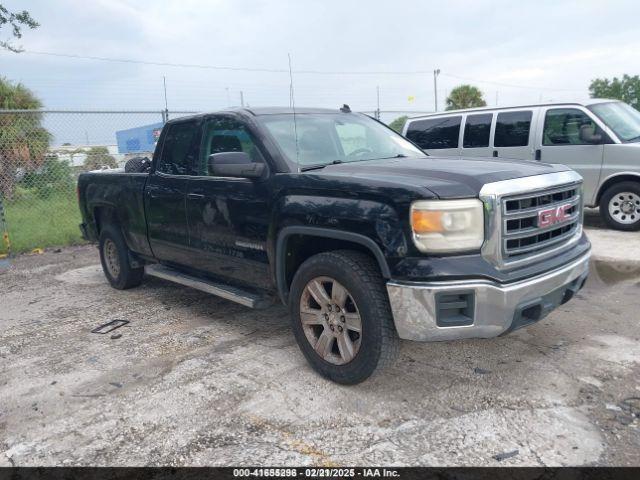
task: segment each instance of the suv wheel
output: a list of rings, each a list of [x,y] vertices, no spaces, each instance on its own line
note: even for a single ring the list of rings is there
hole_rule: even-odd
[[[640,229],[640,184],[635,182],[622,182],[614,185],[605,191],[601,198],[599,206],[601,215],[605,222],[612,228],[620,230],[635,231]]]
[[[324,376],[339,383],[354,384],[364,381],[378,370],[392,363],[398,354],[399,342],[393,321],[385,285],[374,260],[362,253],[350,251],[336,251],[318,254],[305,261],[296,273],[291,286],[290,307],[294,333],[300,349],[314,369]]]
[[[121,231],[117,226],[111,225],[106,225],[102,230],[100,234],[99,245],[101,264],[105,275],[112,287],[122,290],[131,288],[139,285],[142,281],[144,273],[144,267],[132,268],[129,262],[129,251]]]

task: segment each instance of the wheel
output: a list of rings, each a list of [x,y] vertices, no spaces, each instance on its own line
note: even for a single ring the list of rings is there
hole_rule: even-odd
[[[399,352],[399,340],[394,326],[386,288],[375,261],[364,253],[344,250],[317,254],[304,262],[297,271],[291,284],[290,307],[293,330],[300,349],[313,368],[325,377],[342,384],[355,384],[360,383],[382,368],[393,363]]]
[[[601,198],[599,206],[601,215],[603,219],[611,228],[628,231],[635,231],[640,229],[640,183],[632,182],[622,182],[612,186],[605,191]]]
[[[142,281],[144,271],[144,267],[132,268],[129,262],[129,251],[121,231],[116,225],[107,225],[101,230],[99,241],[100,258],[104,274],[112,287],[122,290],[131,288],[139,285]]]

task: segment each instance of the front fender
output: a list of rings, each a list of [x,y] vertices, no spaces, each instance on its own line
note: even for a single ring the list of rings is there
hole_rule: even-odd
[[[358,243],[370,250],[377,261],[384,277],[390,278],[389,259],[406,256],[408,248],[407,233],[404,229],[399,212],[392,206],[379,201],[350,198],[334,198],[300,195],[287,195],[279,200],[273,211],[278,213],[273,218],[268,247],[274,259],[274,275],[280,296],[286,295],[285,262],[286,240],[292,235],[308,235]]]

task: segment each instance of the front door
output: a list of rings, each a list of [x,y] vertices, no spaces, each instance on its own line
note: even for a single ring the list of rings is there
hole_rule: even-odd
[[[212,274],[266,288],[272,288],[266,246],[270,216],[268,188],[265,184],[268,173],[261,179],[218,177],[210,175],[208,165],[208,155],[225,152],[244,152],[250,155],[255,162],[266,162],[257,142],[247,126],[230,116],[219,115],[208,118],[203,127],[197,175],[188,180],[186,198],[191,250],[198,252],[199,263],[198,268]]]
[[[145,190],[145,205],[149,242],[154,256],[161,261],[181,265],[189,265],[189,236],[185,206],[187,179],[193,172],[193,168],[199,145],[199,124],[193,120],[169,124],[165,133],[161,151],[157,159],[154,171],[150,174]]]
[[[564,164],[579,173],[584,178],[583,189],[585,205],[592,205],[595,200],[595,195],[599,182],[604,152],[604,145],[587,143],[580,138],[580,129],[585,126],[595,133],[600,133],[604,138],[606,134],[602,131],[588,114],[578,108],[548,108],[543,112],[544,118],[543,128],[538,139],[539,159],[544,162]]]

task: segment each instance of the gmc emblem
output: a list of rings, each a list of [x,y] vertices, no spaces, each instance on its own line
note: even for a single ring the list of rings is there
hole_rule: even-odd
[[[570,214],[566,212],[573,206],[570,204],[560,206],[556,207],[539,211],[538,214],[538,227],[541,228],[548,227],[557,223],[562,222],[570,218]]]

